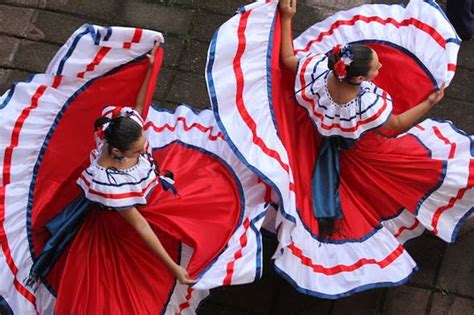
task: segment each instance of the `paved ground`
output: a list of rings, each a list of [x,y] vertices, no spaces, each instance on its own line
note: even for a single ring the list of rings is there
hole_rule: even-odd
[[[160,105],[171,108],[182,102],[204,109],[209,103],[203,75],[208,44],[214,30],[240,6],[249,2],[240,0],[213,1],[209,0],[0,0],[0,94],[7,90],[11,82],[26,79],[30,73],[43,71],[53,54],[75,29],[83,23],[89,23],[145,27],[162,31],[166,39],[166,52],[164,66],[155,98]],[[421,268],[407,285],[394,288],[372,290],[334,301],[315,299],[298,293],[286,282],[274,273],[269,259],[276,245],[271,237],[265,237],[265,271],[263,279],[254,284],[214,290],[211,298],[202,304],[199,314],[220,314],[224,315],[251,314],[431,314],[474,314],[474,223],[472,219],[464,228],[456,243],[448,245],[432,236],[426,235],[410,242],[407,248]],[[442,103],[437,106],[432,115],[449,119],[469,133],[474,133],[474,113],[472,101],[474,97],[474,41],[462,43],[457,74]],[[336,10],[367,2],[363,0],[300,0],[296,25],[297,33]],[[379,3],[395,3],[389,0],[377,1]]]

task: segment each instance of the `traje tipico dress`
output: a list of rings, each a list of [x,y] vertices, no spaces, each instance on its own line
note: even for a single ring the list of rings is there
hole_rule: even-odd
[[[294,48],[299,61],[296,77],[279,64],[280,26],[277,1],[259,1],[241,8],[236,15],[220,27],[214,36],[209,49],[206,77],[214,111],[220,126],[238,157],[271,186],[279,206],[276,218],[279,246],[274,255],[274,264],[277,271],[301,292],[324,298],[337,298],[375,287],[403,284],[417,267],[403,246],[404,241],[419,235],[426,229],[448,242],[453,242],[462,222],[471,214],[474,203],[474,167],[472,138],[447,121],[427,119],[405,132],[388,136],[382,136],[380,128],[392,113],[398,114],[420,103],[443,83],[448,85],[454,75],[460,40],[435,1],[412,0],[408,5],[365,5],[338,13],[311,27],[294,40]],[[363,82],[358,97],[346,104],[335,104],[327,91],[328,70],[326,55],[336,44],[364,43],[376,50],[383,66],[374,82]],[[335,233],[329,237],[321,237],[317,220],[325,215],[317,210],[322,203],[322,208],[339,207],[332,215],[336,220]],[[329,143],[337,142],[329,165],[318,165]],[[332,186],[314,176],[318,167],[331,173]]]
[[[144,108],[143,125],[151,155],[162,170],[168,169],[174,173],[176,194],[164,190],[155,173],[156,168],[147,156],[140,157],[138,164],[127,170],[105,169],[95,162],[102,142],[94,143],[93,124],[109,104],[124,111],[134,103],[148,67],[147,55],[157,41],[164,41],[160,33],[143,29],[84,25],[74,33],[53,59],[45,73],[35,75],[26,82],[15,83],[0,99],[0,310],[14,314],[193,314],[210,287],[251,282],[261,277],[262,255],[260,228],[266,211],[266,186],[237,157],[229,147],[210,110],[196,111],[184,105],[171,112],[152,106]],[[172,258],[185,267],[198,282],[192,287],[180,285],[171,273],[151,251],[133,229],[117,212],[121,207],[136,206],[158,236]],[[53,224],[69,214],[82,215],[78,224],[66,228],[77,232],[68,240],[60,239],[60,254],[47,272],[39,274],[39,280],[32,288],[26,284],[33,266],[45,263],[40,253],[49,250],[45,246],[65,225]],[[147,93],[147,104],[150,104],[163,53],[161,47],[157,52],[152,76]]]

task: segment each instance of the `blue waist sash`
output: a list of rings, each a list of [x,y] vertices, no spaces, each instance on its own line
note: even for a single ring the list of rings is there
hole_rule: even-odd
[[[66,208],[50,221],[46,225],[47,230],[51,233],[51,238],[48,240],[40,254],[34,262],[28,279],[26,283],[27,287],[36,288],[39,283],[39,279],[43,281],[54,265],[76,234],[84,221],[86,215],[92,208],[93,202],[85,198],[83,194],[66,206]]]
[[[318,157],[314,169],[311,183],[313,202],[313,212],[319,224],[320,228],[320,234],[332,234],[333,226],[329,227],[329,231],[321,226],[325,224],[333,225],[335,220],[342,218],[342,213],[339,195],[340,171],[340,151],[348,149],[355,143],[355,140],[347,139],[340,137],[332,137],[330,138],[323,138],[319,147]],[[321,232],[321,230],[327,230]]]

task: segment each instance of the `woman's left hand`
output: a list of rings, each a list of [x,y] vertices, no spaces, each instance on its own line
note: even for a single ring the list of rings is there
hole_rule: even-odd
[[[445,84],[443,83],[438,91],[434,92],[428,96],[427,100],[430,105],[432,106],[438,103],[444,96]]]
[[[176,277],[181,284],[191,285],[197,282],[197,280],[190,278],[189,274],[188,274],[187,270],[182,267],[178,265],[175,268],[174,273]]]
[[[291,19],[296,13],[296,0],[280,0],[279,4],[279,8],[282,18],[287,19]]]
[[[160,42],[157,41],[149,54],[147,54],[147,58],[148,56],[150,66],[152,66],[154,64],[154,60],[155,58],[156,52],[160,45]]]

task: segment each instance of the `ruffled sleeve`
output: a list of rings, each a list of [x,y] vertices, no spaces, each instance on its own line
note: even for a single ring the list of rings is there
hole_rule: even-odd
[[[320,80],[323,76],[329,72],[327,56],[323,54],[312,54],[303,58],[299,59],[298,63],[297,74],[295,80],[295,92],[298,103],[306,102],[315,92],[313,88],[313,85]]]
[[[387,92],[377,87],[371,82],[365,81],[361,86],[360,94],[352,101],[343,105],[335,104],[330,98],[329,92],[326,90],[316,102],[316,107],[314,111],[317,115],[312,116],[320,134],[327,137],[334,136],[341,136],[347,139],[357,140],[366,132],[377,128],[381,126],[387,121],[391,114],[392,110],[392,101]]]
[[[381,127],[389,118],[393,110],[392,99],[388,93],[371,82],[366,81],[362,86],[363,91],[360,96],[360,108],[356,111],[359,118],[355,123],[353,132],[354,138],[358,138],[366,131]]]

